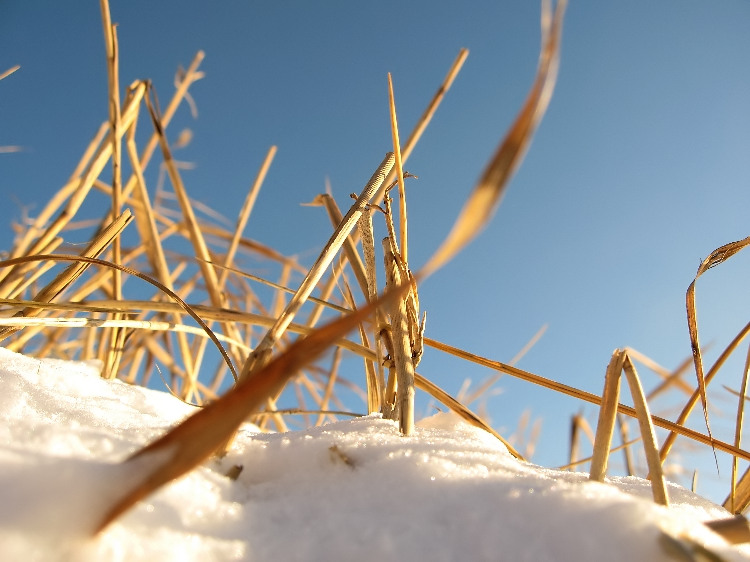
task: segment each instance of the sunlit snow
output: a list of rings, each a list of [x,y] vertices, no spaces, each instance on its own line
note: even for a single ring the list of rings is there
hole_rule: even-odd
[[[98,365],[29,358],[0,349],[0,560],[277,560],[281,561],[420,560],[431,562],[461,560],[685,560],[663,545],[662,530],[673,536],[688,536],[728,560],[750,560],[750,547],[731,547],[700,522],[729,516],[723,509],[679,487],[670,485],[671,508],[655,506],[648,482],[637,478],[612,478],[605,484],[589,482],[584,473],[562,472],[515,461],[493,436],[462,423],[450,414],[440,414],[422,421],[413,437],[401,437],[395,424],[373,416],[285,434],[263,434],[246,425],[227,457],[211,461],[142,502],[94,539],[87,538],[105,506],[122,493],[123,482],[132,476],[132,467],[125,472],[118,463],[195,410],[168,394],[98,378]],[[225,475],[241,466],[237,480]]]

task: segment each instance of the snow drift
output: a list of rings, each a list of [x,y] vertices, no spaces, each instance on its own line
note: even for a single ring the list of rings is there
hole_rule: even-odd
[[[100,378],[97,364],[32,359],[0,348],[0,558],[32,560],[400,560],[662,560],[686,560],[662,536],[688,537],[728,560],[750,560],[750,547],[731,547],[701,522],[729,516],[725,510],[675,485],[670,485],[671,508],[654,505],[649,482],[636,478],[610,478],[606,484],[590,482],[585,474],[552,470],[516,461],[495,438],[445,413],[421,421],[413,437],[400,436],[396,423],[372,416],[284,434],[263,434],[249,424],[243,427],[230,453],[220,460],[212,460],[143,501],[94,539],[88,538],[97,516],[134,474],[118,463],[195,410],[171,395]]]

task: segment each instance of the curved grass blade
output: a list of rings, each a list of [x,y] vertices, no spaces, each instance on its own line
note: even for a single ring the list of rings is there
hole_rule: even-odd
[[[750,237],[727,244],[716,249],[701,263],[694,279],[689,286],[686,295],[687,319],[693,357],[701,402],[706,426],[709,437],[712,436],[709,422],[708,405],[706,393],[706,382],[700,345],[697,321],[695,286],[699,277],[708,270],[722,263],[750,244]]]
[[[423,269],[423,276],[429,275],[446,263],[478,234],[491,219],[501,199],[507,185],[529,146],[535,130],[547,108],[555,85],[559,63],[559,55],[563,16],[566,4],[566,0],[562,0],[557,4],[553,18],[549,13],[549,6],[545,2],[543,12],[543,44],[536,78],[523,106],[514,123],[499,146],[467,201],[447,238]]]

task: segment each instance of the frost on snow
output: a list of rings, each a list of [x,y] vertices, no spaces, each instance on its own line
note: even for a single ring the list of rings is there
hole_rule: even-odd
[[[166,486],[120,518],[96,538],[87,538],[103,510],[122,493],[123,483],[134,475],[118,463],[195,410],[168,394],[99,378],[96,364],[31,359],[0,348],[0,560],[306,560],[430,560],[682,560],[659,541],[662,530],[673,536],[689,536],[726,560],[750,560],[749,547],[731,547],[700,522],[729,516],[723,509],[679,487],[670,485],[671,508],[653,505],[649,483],[639,478],[610,478],[606,484],[589,482],[583,473],[562,472],[515,461],[494,437],[464,424],[451,414],[439,414],[422,421],[412,437],[401,437],[395,423],[372,416],[285,434],[260,433],[250,424],[242,429],[231,452]]]

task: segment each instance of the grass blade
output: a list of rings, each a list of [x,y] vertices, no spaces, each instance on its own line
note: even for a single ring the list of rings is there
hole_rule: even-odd
[[[687,318],[692,351],[696,373],[699,393],[703,410],[707,432],[711,437],[711,431],[709,423],[708,405],[706,393],[706,379],[704,375],[703,363],[699,340],[697,321],[695,286],[699,277],[708,270],[722,263],[750,244],[750,237],[727,244],[713,251],[700,265],[694,279],[689,286],[686,295]]]
[[[621,383],[621,375],[625,355],[619,350],[615,350],[606,371],[604,389],[602,395],[602,402],[599,413],[589,478],[595,481],[603,481],[606,473],[616,419]]]
[[[16,65],[1,73],[0,74],[0,80],[4,79],[12,74],[21,68],[20,65]]]
[[[401,257],[404,263],[408,265],[408,241],[407,218],[406,199],[404,181],[404,176],[396,110],[391,73],[388,73],[389,108],[393,149],[395,160],[396,177],[398,182],[399,200],[400,249]]]
[[[549,103],[555,83],[559,64],[560,40],[566,1],[562,0],[557,4],[553,18],[546,13],[550,9],[543,10],[543,44],[536,78],[523,106],[513,125],[499,146],[462,210],[447,238],[429,261],[423,270],[423,276],[429,275],[446,263],[484,228],[491,218],[501,199],[508,182],[520,163],[531,141],[533,134]]]
[[[668,506],[669,502],[664,475],[659,455],[654,425],[640,380],[635,367],[626,352],[622,352],[624,356],[623,369],[627,379],[636,412],[648,467],[654,501],[658,504]]]

